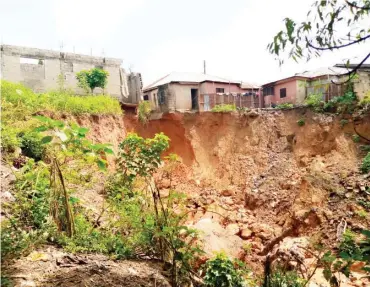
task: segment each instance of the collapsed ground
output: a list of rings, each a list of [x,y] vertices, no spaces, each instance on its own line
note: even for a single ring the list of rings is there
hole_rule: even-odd
[[[364,154],[360,148],[366,141],[353,142],[355,124],[357,132],[365,138],[370,138],[370,116],[366,115],[356,122],[349,118],[343,125],[343,119],[332,115],[315,114],[306,109],[295,109],[287,111],[267,111],[251,112],[245,115],[204,113],[200,114],[170,114],[142,126],[133,115],[117,116],[85,116],[73,117],[66,115],[59,117],[69,120],[73,118],[82,126],[90,128],[90,138],[98,142],[111,142],[117,152],[119,142],[130,132],[136,132],[146,138],[163,131],[171,140],[169,153],[177,153],[183,161],[172,174],[171,181],[161,173],[155,174],[155,180],[164,198],[171,188],[186,193],[188,197],[187,207],[191,211],[187,224],[194,226],[205,234],[205,251],[209,254],[222,248],[227,254],[243,259],[256,273],[262,273],[265,248],[269,242],[291,227],[294,220],[305,217],[302,223],[289,234],[289,238],[299,238],[301,244],[313,244],[320,242],[333,248],[337,245],[338,228],[344,220],[352,231],[370,228],[369,221],[363,207],[358,202],[358,198],[369,200],[365,192],[369,185],[369,174],[359,174],[358,169]],[[103,199],[104,188],[101,183],[87,191],[78,193],[87,207],[97,212]],[[11,266],[23,265],[19,261],[7,267],[18,281],[26,280]],[[30,279],[42,282],[44,275],[42,270]],[[90,270],[79,282],[85,282],[87,277],[98,272]],[[38,260],[29,260],[27,264],[40,264]],[[296,123],[302,118],[305,124],[301,126]],[[101,282],[106,287],[115,283]]]

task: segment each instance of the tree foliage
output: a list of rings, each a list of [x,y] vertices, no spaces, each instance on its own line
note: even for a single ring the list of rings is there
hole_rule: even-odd
[[[107,82],[107,78],[109,74],[108,72],[102,69],[98,68],[92,68],[94,69],[87,70],[83,70],[77,73],[76,74],[76,79],[78,80],[78,84],[80,88],[86,89],[86,85],[91,89],[91,93],[93,93],[94,89],[98,87],[102,88],[103,90],[106,86]]]
[[[314,56],[321,56],[322,52],[329,50],[341,49],[347,47],[364,42],[370,38],[370,21],[369,17],[370,7],[370,0],[360,0],[356,1],[350,0],[320,0],[313,3],[312,8],[307,15],[307,20],[300,23],[290,18],[284,18],[285,28],[277,33],[272,42],[268,44],[268,49],[270,53],[279,57],[280,64],[283,63],[284,52],[288,53],[288,57],[296,61],[303,59],[309,60]],[[360,63],[359,65],[348,72],[350,76],[354,75],[357,69],[370,57],[370,52]],[[348,60],[347,65],[350,65]]]

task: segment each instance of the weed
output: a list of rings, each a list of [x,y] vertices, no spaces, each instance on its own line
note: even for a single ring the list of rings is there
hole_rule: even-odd
[[[271,287],[280,287],[284,286],[295,287],[304,287],[306,284],[306,280],[303,279],[298,276],[297,272],[293,271],[284,271],[281,269],[277,269],[269,276],[268,281],[266,286]]]
[[[361,209],[362,210],[357,210],[356,213],[356,215],[363,219],[366,219],[368,216],[368,214],[365,210]]]
[[[347,254],[351,256],[352,256],[358,253],[359,251],[359,247],[357,243],[355,242],[356,234],[349,230],[346,230],[346,231],[343,235],[342,241],[340,243],[338,249],[339,247],[339,251]]]
[[[245,266],[242,262],[234,260],[234,261],[230,260],[225,254],[219,252],[216,257],[207,261],[205,267],[205,273],[204,282],[206,286],[214,286],[227,287],[231,286],[240,287],[246,286],[246,280],[247,270]]]
[[[233,104],[221,104],[219,105],[215,105],[212,109],[211,111],[213,112],[220,113],[227,113],[231,112],[236,111],[236,106]]]
[[[44,110],[70,113],[74,115],[85,114],[101,115],[105,114],[112,115],[123,114],[119,103],[119,101],[109,96],[100,95],[94,96],[75,96],[57,91],[52,91],[48,93],[41,94],[37,94],[20,84],[17,84],[2,80],[1,83],[2,101],[9,103],[2,109],[11,108],[14,110],[19,110],[21,115],[20,119],[13,118],[19,120],[25,117],[25,115],[30,115]]]
[[[138,118],[141,123],[145,124],[149,121],[151,112],[152,111],[150,102],[146,101],[141,101],[138,106]]]
[[[341,119],[340,122],[340,124],[342,128],[350,122],[346,119]]]
[[[325,103],[322,98],[324,97],[320,94],[312,94],[307,96],[304,102],[306,106],[313,108],[314,111],[317,112],[322,112],[324,109],[324,105]]]
[[[297,122],[298,126],[304,126],[305,124],[305,120],[303,119],[299,119]]]
[[[360,136],[356,134],[354,134],[353,136],[352,134],[352,139],[354,143],[359,143],[360,141]]]
[[[360,146],[360,148],[361,150],[366,152],[370,152],[370,145],[364,145]]]
[[[295,106],[291,103],[284,103],[280,104],[276,105],[275,109],[276,108],[277,109],[289,109],[294,107]]]
[[[361,172],[365,174],[369,172],[370,172],[370,152],[368,152],[368,153],[364,158],[362,162],[362,164],[360,168]]]

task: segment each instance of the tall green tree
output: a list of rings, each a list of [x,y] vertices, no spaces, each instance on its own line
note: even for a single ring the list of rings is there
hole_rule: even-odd
[[[79,72],[76,74],[76,78],[78,81],[78,86],[86,90],[86,86],[90,88],[92,94],[94,90],[94,89],[98,87],[99,87],[103,89],[106,87],[109,74],[108,72],[102,69],[98,68],[92,68],[94,69],[87,70],[83,70]]]
[[[296,61],[302,59],[309,60],[313,57],[319,57],[326,51],[331,51],[340,49],[344,49],[350,46],[361,44],[370,39],[370,19],[369,15],[370,9],[370,0],[322,0],[314,2],[311,9],[307,15],[307,20],[299,23],[290,18],[284,18],[285,27],[277,33],[272,42],[268,44],[268,51],[278,57],[281,65],[286,57],[291,58]],[[349,81],[360,67],[370,58],[370,53],[369,53],[356,65],[352,65],[347,61]],[[363,48],[369,51],[369,46]]]

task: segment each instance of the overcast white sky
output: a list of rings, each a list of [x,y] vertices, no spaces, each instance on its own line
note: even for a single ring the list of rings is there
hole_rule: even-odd
[[[48,49],[59,50],[63,41],[64,51],[89,54],[91,50],[93,55],[111,57],[123,58],[124,62],[123,66],[137,72],[141,72],[145,86],[172,71],[195,72],[202,72],[204,59],[207,63],[207,74],[248,82],[264,83],[310,69],[333,65],[347,58],[362,57],[369,51],[369,45],[359,45],[337,53],[329,52],[319,59],[314,59],[308,63],[288,61],[281,67],[267,51],[266,46],[283,26],[282,20],[287,16],[299,21],[305,20],[306,14],[314,0],[266,0],[262,1],[240,0],[184,0],[180,1],[172,0],[34,0],[0,0],[0,36],[3,44],[21,45]]]

